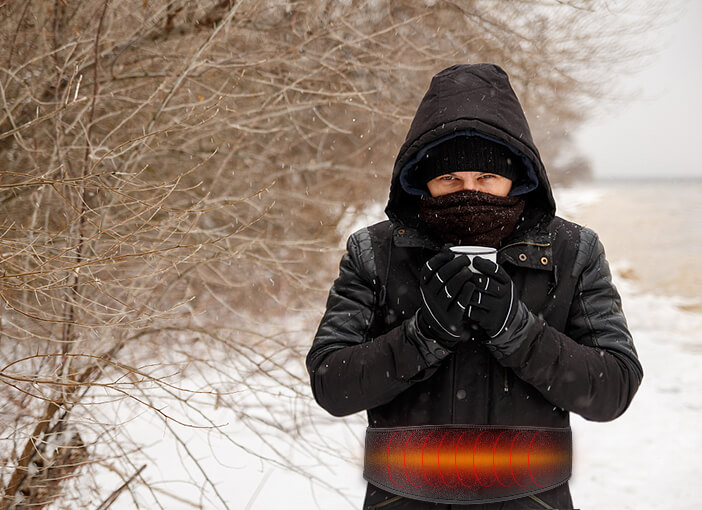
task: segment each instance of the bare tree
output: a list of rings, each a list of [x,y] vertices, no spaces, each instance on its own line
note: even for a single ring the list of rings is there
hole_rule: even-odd
[[[628,41],[652,19],[649,9],[633,22],[630,3],[599,0],[546,0],[437,2],[244,0],[152,0],[48,2],[0,2],[0,214],[0,301],[0,423],[1,509],[42,508],[59,500],[79,507],[89,501],[104,509],[134,484],[145,484],[157,505],[161,496],[141,475],[144,467],[130,459],[140,441],[125,441],[111,411],[118,400],[130,408],[145,406],[161,418],[176,438],[183,425],[217,427],[203,409],[224,405],[253,429],[266,427],[297,435],[305,426],[280,419],[280,408],[256,415],[235,395],[269,391],[272,386],[253,382],[262,375],[308,402],[301,360],[305,345],[278,335],[298,312],[318,309],[338,254],[340,224],[348,215],[384,198],[395,151],[431,74],[455,62],[493,61],[507,69],[531,119],[547,161],[558,161],[582,117],[582,100],[598,96],[612,66],[629,62],[638,52]],[[117,473],[124,483],[106,491],[85,479],[102,469]],[[218,505],[228,506],[203,469],[204,487]],[[178,402],[188,419],[162,410],[164,402]],[[206,382],[201,389],[182,386],[194,376]],[[285,464],[283,454],[271,460]]]

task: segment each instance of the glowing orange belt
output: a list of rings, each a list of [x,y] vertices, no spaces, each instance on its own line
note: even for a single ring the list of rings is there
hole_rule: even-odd
[[[441,426],[420,426],[396,428],[368,428],[366,432],[364,478],[372,484],[394,494],[425,501],[454,504],[488,502],[519,498],[545,491],[564,483],[570,478],[572,462],[572,441],[570,428],[549,428],[453,425]]]

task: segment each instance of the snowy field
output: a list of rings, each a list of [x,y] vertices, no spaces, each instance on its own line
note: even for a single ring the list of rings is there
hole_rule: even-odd
[[[149,464],[143,477],[162,489],[176,491],[178,500],[163,496],[164,508],[175,510],[196,508],[267,509],[360,509],[366,485],[361,476],[365,417],[361,414],[342,419],[332,418],[314,404],[308,387],[297,388],[306,398],[266,381],[261,383],[261,395],[242,395],[240,402],[263,408],[261,418],[269,421],[262,439],[228,409],[220,408],[211,420],[225,425],[221,430],[230,438],[215,430],[179,429],[182,442],[174,443],[162,422],[156,423],[149,412],[128,423],[130,433],[150,446],[138,454]],[[575,450],[571,487],[576,508],[585,509],[651,510],[670,509],[699,509],[702,499],[695,483],[702,478],[702,467],[697,453],[702,451],[702,334],[702,314],[682,310],[690,299],[644,293],[635,282],[623,277],[630,263],[610,258],[616,283],[623,297],[624,307],[645,372],[644,381],[630,409],[618,420],[608,423],[594,423],[572,416]],[[559,214],[570,217],[580,208],[598,201],[604,192],[595,188],[588,191],[558,193]],[[111,509],[134,509],[134,498],[149,509],[151,496],[138,490],[131,495],[123,493]],[[302,360],[289,370],[306,379]],[[278,423],[270,418],[276,414],[265,407],[274,404],[280,410]],[[191,460],[195,458],[209,475],[209,483]],[[292,442],[285,432],[288,428],[298,433],[298,439]],[[299,473],[283,466],[282,459],[299,468]],[[118,485],[117,481],[105,478],[108,487]],[[199,499],[199,488],[204,487],[205,499]],[[347,225],[349,233],[357,225]],[[195,484],[183,480],[201,480]],[[255,453],[271,459],[262,460]]]

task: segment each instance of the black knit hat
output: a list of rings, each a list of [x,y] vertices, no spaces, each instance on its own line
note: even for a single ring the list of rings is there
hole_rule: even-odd
[[[526,175],[526,171],[520,157],[506,146],[479,136],[458,136],[443,142],[427,151],[410,173],[410,179],[413,185],[419,188],[425,188],[427,182],[437,177],[448,173],[460,171],[471,171],[493,173],[507,178],[515,182]]]

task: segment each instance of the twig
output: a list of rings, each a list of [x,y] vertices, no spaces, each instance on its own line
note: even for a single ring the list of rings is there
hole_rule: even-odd
[[[51,112],[35,118],[13,129],[0,133],[0,140],[4,139],[47,119],[55,116],[66,109],[70,106],[86,101],[88,97],[83,97],[69,103],[65,103]]]
[[[219,23],[209,36],[193,55],[185,69],[179,75],[150,122],[146,130],[151,131],[152,127],[159,117],[186,77],[195,66],[197,61],[205,50],[212,42],[223,27],[227,25],[233,18],[242,2],[236,1],[225,18]]]
[[[254,491],[243,510],[250,510],[258,497],[263,488],[272,474],[274,469],[271,469],[266,472],[257,486]]]
[[[112,504],[134,479],[141,474],[141,473],[148,465],[144,464],[126,481],[118,488],[111,493],[109,497],[100,504],[95,510],[107,510]]]

